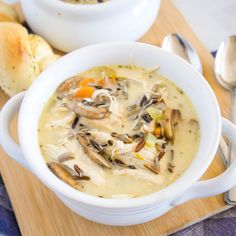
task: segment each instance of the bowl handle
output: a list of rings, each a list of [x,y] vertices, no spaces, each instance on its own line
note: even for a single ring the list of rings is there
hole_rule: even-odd
[[[208,180],[200,181],[196,182],[193,186],[186,190],[184,194],[179,198],[172,203],[173,206],[179,205],[183,203],[192,199],[204,197],[207,197],[219,194],[225,192],[236,185],[236,157],[228,169],[226,169],[223,173],[216,177]],[[222,132],[232,143],[235,148],[236,146],[236,126],[228,120],[224,118],[222,118]]]
[[[23,154],[19,145],[14,141],[9,132],[9,125],[13,117],[18,111],[24,97],[25,92],[21,92],[10,99],[8,101],[3,107],[0,113],[0,131],[1,129],[0,136],[0,143],[5,152],[13,159],[26,168],[29,169],[29,167],[23,156]]]

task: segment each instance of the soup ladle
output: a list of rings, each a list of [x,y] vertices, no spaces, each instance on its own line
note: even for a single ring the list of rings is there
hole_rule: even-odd
[[[191,64],[196,69],[201,73],[203,72],[202,67],[202,65],[199,57],[196,51],[192,45],[185,39],[181,36],[175,33],[173,33],[165,36],[162,43],[162,48],[168,51],[177,55]],[[228,147],[224,139],[222,138],[221,138],[219,147],[220,153],[222,155],[220,155],[225,165],[227,165],[227,161],[226,157],[228,156]]]
[[[216,77],[219,83],[226,89],[230,92],[231,98],[231,103],[230,118],[233,123],[236,123],[236,36],[231,36],[221,43],[217,52],[215,60],[215,71]],[[226,192],[225,196],[225,200],[228,204],[232,205],[236,205],[236,187],[235,187]],[[229,146],[227,158],[228,166],[232,163],[235,152],[235,151],[231,145],[230,143]]]

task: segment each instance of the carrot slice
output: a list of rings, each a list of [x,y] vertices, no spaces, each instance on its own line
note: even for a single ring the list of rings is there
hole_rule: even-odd
[[[84,79],[80,81],[79,85],[81,86],[79,87],[88,87],[89,83],[95,83],[95,79],[93,78],[84,78]]]
[[[87,87],[82,87],[78,89],[74,96],[74,97],[79,98],[90,98],[92,95],[95,89],[96,88],[92,87],[86,86]]]
[[[79,87],[89,87],[90,83],[91,84],[102,86],[106,86],[105,85],[107,86],[107,82],[109,82],[104,80],[106,79],[102,78],[85,78],[81,80],[79,84]],[[108,78],[107,76],[106,80],[110,80],[109,81],[110,84],[114,84],[116,80],[114,79],[116,78]]]

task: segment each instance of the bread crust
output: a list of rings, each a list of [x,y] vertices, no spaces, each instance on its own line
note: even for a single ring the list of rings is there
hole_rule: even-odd
[[[18,93],[22,91],[27,90],[33,81],[40,73],[44,68],[58,58],[53,56],[53,52],[51,48],[46,41],[39,36],[30,34],[30,36],[26,29],[21,25],[17,23],[3,22],[0,25],[0,52],[0,86],[4,91],[4,92],[10,96],[13,96]],[[55,60],[47,60],[45,63],[45,58],[49,58],[47,57],[51,57]],[[41,65],[43,60],[44,65],[42,69]]]
[[[0,58],[0,85],[3,90],[10,96],[12,96],[19,92],[27,89],[30,85],[34,79],[39,73],[39,69],[36,63],[34,62],[29,41],[28,36],[28,32],[24,27],[19,24],[6,22],[7,23],[0,23],[0,51],[1,49]]]
[[[11,6],[11,5],[5,3],[1,1],[0,2],[0,22],[19,22],[19,17],[17,13]]]

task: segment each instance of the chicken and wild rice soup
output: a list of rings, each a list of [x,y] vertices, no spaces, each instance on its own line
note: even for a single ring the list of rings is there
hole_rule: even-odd
[[[197,115],[191,102],[184,92],[170,81],[159,74],[157,69],[146,69],[134,66],[116,65],[118,66],[103,66],[92,69],[68,79],[60,85],[45,106],[39,122],[39,140],[41,151],[50,170],[59,178],[77,190],[103,198],[131,198],[146,195],[157,191],[167,186],[178,178],[186,170],[193,160],[199,147],[200,129]]]

